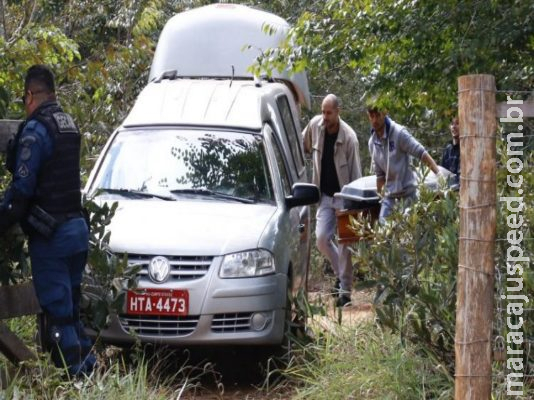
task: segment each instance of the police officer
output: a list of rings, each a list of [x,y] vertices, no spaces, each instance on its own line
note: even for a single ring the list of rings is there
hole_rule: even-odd
[[[15,137],[8,147],[6,166],[13,176],[0,207],[0,236],[12,225],[18,221],[28,237],[34,287],[46,321],[45,345],[50,350],[54,363],[59,367],[66,367],[70,375],[90,374],[97,360],[91,352],[92,343],[84,333],[79,314],[81,292],[80,287],[88,250],[88,226],[83,216],[81,204],[80,161],[80,133],[71,116],[65,113],[56,100],[53,74],[45,65],[34,65],[28,69],[25,79],[23,101],[27,118],[21,125]]]

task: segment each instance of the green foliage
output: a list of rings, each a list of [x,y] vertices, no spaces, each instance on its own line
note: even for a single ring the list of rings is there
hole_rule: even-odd
[[[326,75],[333,79],[338,74],[347,82],[356,81],[365,91],[364,98],[368,95],[379,95],[381,103],[406,124],[413,126],[424,121],[431,129],[442,128],[455,110],[457,77],[464,74],[485,73],[496,75],[498,87],[520,90],[531,88],[534,83],[534,68],[530,61],[534,42],[533,3],[515,0],[483,2],[467,0],[427,1],[423,2],[382,0],[329,0],[313,12],[305,12],[300,16],[291,32],[291,38],[281,48],[266,52],[257,65],[258,70],[283,69],[288,67],[296,71],[306,69],[314,76]]]
[[[1,86],[0,89],[0,119],[4,119],[6,115],[9,102],[9,95],[5,87]]]
[[[140,268],[135,266],[128,266],[126,254],[121,258],[110,252],[108,245],[110,236],[110,232],[106,230],[106,226],[110,223],[118,203],[114,203],[111,207],[105,202],[101,207],[90,199],[84,204],[91,216],[90,252],[88,258],[88,264],[82,288],[82,304],[84,324],[98,332],[109,325],[111,312],[117,314],[121,312],[125,299],[124,289],[130,289],[136,286],[135,277]]]
[[[438,365],[442,365],[452,378],[454,367],[454,358],[455,294],[458,252],[458,218],[457,193],[447,191],[439,198],[435,199],[435,194],[421,187],[420,199],[405,216],[396,211],[384,226],[377,226],[374,233],[374,239],[368,243],[360,242],[356,254],[357,261],[361,267],[369,271],[371,281],[365,283],[376,285],[377,291],[375,299],[377,316],[382,326],[386,327],[399,334],[402,343],[411,342],[421,348]]]
[[[0,39],[0,116],[22,118],[22,104],[13,100],[21,98],[24,72],[34,63],[44,63],[51,66],[56,75],[58,97],[66,110],[72,114],[83,132],[88,131],[90,135],[98,137],[97,145],[84,148],[92,152],[83,154],[83,159],[87,159],[86,170],[90,168],[107,137],[119,123],[146,82],[149,67],[155,45],[155,40],[165,18],[162,10],[164,2],[160,0],[132,1],[103,1],[95,2],[83,0],[40,2],[26,1],[10,2],[3,9],[5,20],[5,39]]]
[[[38,63],[46,63],[55,68],[61,65],[72,63],[74,59],[79,57],[76,44],[56,27],[47,25],[43,26],[27,25],[22,33],[7,42],[0,39],[0,85],[3,93],[0,102],[1,117],[19,119],[23,114],[23,107],[20,99],[23,93],[24,74],[31,65]]]
[[[0,237],[0,247],[3,251],[0,252],[0,285],[7,285],[20,283],[28,279],[31,276],[29,264],[28,253],[25,238],[19,226],[15,226],[9,230],[6,234]]]

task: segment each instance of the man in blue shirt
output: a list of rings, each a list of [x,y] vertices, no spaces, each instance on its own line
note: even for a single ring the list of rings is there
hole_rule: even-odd
[[[26,73],[23,100],[27,118],[20,126],[17,134],[8,147],[6,166],[13,176],[0,207],[0,234],[4,234],[12,224],[19,222],[28,238],[34,288],[46,320],[45,346],[51,353],[54,363],[59,367],[65,366],[70,375],[90,374],[97,360],[91,352],[92,343],[84,333],[79,314],[80,308],[82,274],[86,263],[88,248],[88,227],[82,212],[80,173],[80,132],[69,114],[64,113],[56,100],[54,76],[45,65],[33,65]]]

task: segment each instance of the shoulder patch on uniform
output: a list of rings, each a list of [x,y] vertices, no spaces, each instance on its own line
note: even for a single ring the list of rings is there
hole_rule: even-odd
[[[20,154],[20,158],[22,161],[26,161],[30,159],[32,154],[31,148],[28,146],[23,146],[21,149]]]
[[[46,135],[47,133],[47,127],[40,121],[36,119],[31,119],[33,120],[28,121],[23,130],[23,136],[33,136],[37,139],[42,135]],[[34,136],[33,133],[37,133]]]
[[[24,129],[35,129],[39,123],[36,119],[31,119],[25,124]]]
[[[32,134],[29,134],[21,138],[20,142],[21,146],[29,147],[37,141],[36,137]]]
[[[22,163],[17,170],[17,175],[21,177],[21,178],[25,178],[29,176],[29,170],[26,164],[24,163]]]
[[[77,129],[71,116],[68,114],[61,112],[55,112],[57,113],[53,113],[53,117],[57,124],[58,128],[61,133],[73,133],[77,132]]]

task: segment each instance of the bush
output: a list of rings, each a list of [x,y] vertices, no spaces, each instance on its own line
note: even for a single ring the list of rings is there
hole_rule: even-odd
[[[401,343],[411,342],[416,344],[438,365],[442,365],[449,377],[454,376],[454,363],[455,295],[458,252],[458,225],[459,221],[458,196],[456,192],[446,191],[439,198],[435,198],[435,194],[421,187],[420,198],[406,214],[397,212],[392,215],[384,226],[375,226],[373,240],[366,242],[360,242],[355,253],[360,268],[368,270],[370,280],[364,285],[373,285],[377,289],[375,299],[377,317],[381,325],[400,335]]]
[[[91,200],[87,200],[85,206],[91,217],[90,249],[82,289],[82,315],[84,325],[93,329],[97,332],[109,325],[111,313],[117,313],[121,310],[124,303],[125,294],[123,290],[127,288],[133,288],[136,284],[135,277],[140,266],[128,266],[126,254],[121,258],[110,252],[108,245],[110,236],[110,232],[106,230],[107,225],[111,222],[118,204],[114,203],[110,206],[106,203],[99,205]]]

